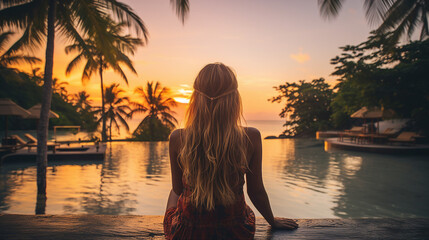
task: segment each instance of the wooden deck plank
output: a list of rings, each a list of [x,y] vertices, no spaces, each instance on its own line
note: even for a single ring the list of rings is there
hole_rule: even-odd
[[[95,215],[47,215],[43,216],[27,215],[15,215],[1,214],[0,219],[0,239],[113,239],[163,239],[162,216],[133,216]],[[257,218],[257,231],[254,239],[429,239],[429,219],[416,218],[406,219],[324,219],[297,219],[301,227],[294,231],[271,231],[268,224],[261,218]]]

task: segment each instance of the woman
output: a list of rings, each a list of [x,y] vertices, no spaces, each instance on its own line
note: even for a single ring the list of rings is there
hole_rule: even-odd
[[[206,66],[200,71],[194,83],[194,91],[191,97],[187,113],[185,128],[173,131],[170,137],[170,157],[173,188],[169,196],[164,221],[164,231],[167,239],[252,239],[255,232],[255,217],[253,211],[246,205],[243,192],[244,174],[247,181],[247,191],[252,203],[273,228],[294,229],[299,226],[291,219],[281,219],[274,218],[262,179],[262,154],[261,137],[259,131],[254,128],[246,128],[241,126],[242,112],[241,99],[237,89],[238,85],[235,75],[230,68],[221,63],[214,63]]]

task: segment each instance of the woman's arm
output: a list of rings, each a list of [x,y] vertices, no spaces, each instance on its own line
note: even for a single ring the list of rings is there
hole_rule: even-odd
[[[169,141],[169,147],[170,163],[171,169],[172,185],[172,189],[169,196],[167,203],[167,209],[174,207],[177,207],[177,202],[179,197],[183,190],[182,179],[182,171],[179,165],[178,159],[178,155],[180,147],[181,142],[180,135],[180,128],[171,133]]]
[[[261,136],[258,130],[254,128],[248,128],[248,134],[251,144],[252,151],[249,163],[249,171],[246,175],[247,185],[247,191],[250,199],[254,205],[261,214],[265,219],[273,228],[290,229],[294,229],[298,227],[295,221],[288,219],[281,220],[274,217],[271,208],[268,196],[265,189],[263,182],[262,175],[262,145]]]

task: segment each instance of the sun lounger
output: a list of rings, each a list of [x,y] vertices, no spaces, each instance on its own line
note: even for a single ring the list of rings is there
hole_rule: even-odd
[[[392,143],[403,143],[414,144],[416,140],[414,139],[419,135],[414,132],[403,132],[400,134],[395,138],[389,138],[389,142]]]
[[[366,141],[370,143],[382,143],[388,140],[389,137],[393,137],[398,133],[399,129],[391,128],[387,128],[381,133],[380,133],[360,134],[358,137],[357,142],[364,142]]]
[[[350,129],[344,131],[340,133],[340,141],[343,141],[344,136],[345,137],[349,137],[351,141],[356,140],[359,135],[363,133],[364,127],[359,126],[355,126]]]
[[[27,141],[23,140],[22,138],[17,135],[12,135],[12,137],[16,139],[19,144],[20,144],[21,148],[24,147],[28,147],[28,151],[30,151],[32,147],[37,147],[37,139],[33,136],[30,134],[27,133],[23,135],[29,140]],[[51,142],[47,142],[48,150],[55,150],[55,147],[61,145]]]
[[[392,137],[398,133],[399,131],[399,129],[393,128],[388,128],[386,129],[381,133],[378,134],[384,136]]]
[[[350,129],[344,131],[344,132],[349,133],[362,133],[364,129],[364,127],[360,126],[355,126]]]
[[[31,147],[28,145],[32,145],[31,144],[25,141],[20,137],[17,135],[11,135],[10,137],[16,140],[16,145],[11,146],[7,146],[12,149],[11,150],[15,151],[22,148],[27,147]]]
[[[22,138],[17,135],[12,135],[10,136],[16,140],[18,144],[25,145],[28,143],[22,139]]]
[[[24,136],[29,140],[28,143],[29,143],[37,145],[37,139],[35,137],[28,133],[24,134]],[[60,144],[50,141],[49,140],[47,144],[48,148],[52,148],[54,146],[59,146]]]
[[[20,137],[17,135],[12,135],[11,138],[12,136],[16,140],[18,144],[18,148],[28,147],[29,152],[32,147],[36,147],[37,145],[37,141],[36,143],[28,141],[28,142],[24,140]]]
[[[24,135],[29,141],[27,142],[32,143],[37,143],[37,139],[35,137],[28,133],[24,134]]]

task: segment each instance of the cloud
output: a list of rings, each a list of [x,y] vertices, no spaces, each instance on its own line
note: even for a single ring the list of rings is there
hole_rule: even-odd
[[[299,53],[295,54],[290,54],[290,58],[294,60],[299,63],[303,63],[309,60],[310,60],[310,55],[306,54],[307,53],[302,53],[302,50],[300,50]]]

